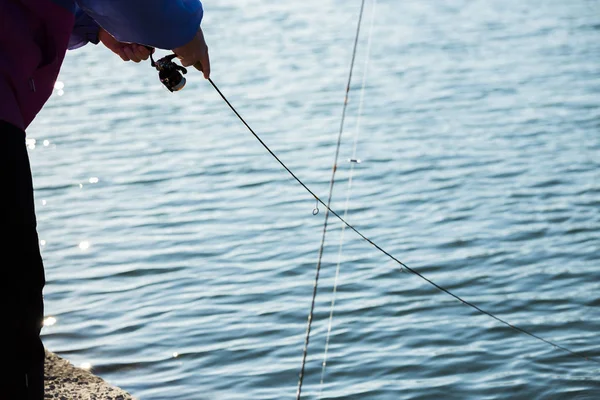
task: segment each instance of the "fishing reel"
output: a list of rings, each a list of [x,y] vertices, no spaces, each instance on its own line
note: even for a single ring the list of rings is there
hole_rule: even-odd
[[[173,62],[173,59],[177,57],[175,54],[168,55],[155,62],[151,53],[150,57],[151,61],[151,66],[155,68],[159,73],[159,78],[160,80],[170,92],[179,91],[183,89],[186,83],[186,78],[182,75],[187,74],[187,69]]]

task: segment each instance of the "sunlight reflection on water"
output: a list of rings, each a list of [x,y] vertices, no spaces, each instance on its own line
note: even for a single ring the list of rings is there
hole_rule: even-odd
[[[38,224],[47,276],[45,344],[51,350],[68,355],[75,365],[90,365],[105,378],[146,400],[235,399],[279,399],[294,396],[324,212],[313,217],[314,203],[249,135],[200,75],[190,72],[186,89],[174,95],[162,88],[149,64],[124,64],[97,45],[69,53],[50,102],[27,134],[38,204]],[[340,163],[332,208],[343,211],[345,186],[351,164],[356,168],[348,220],[407,264],[486,309],[568,347],[598,357],[600,262],[600,138],[598,1],[436,2],[379,0],[358,153],[363,163]],[[593,367],[508,331],[438,293],[347,232],[324,391],[326,398],[384,400],[404,398],[595,398],[600,389]],[[270,2],[223,0],[206,9],[205,33],[214,52],[214,79],[263,139],[318,195],[326,195],[359,4],[338,1]],[[317,397],[341,225],[332,220],[325,253],[306,379],[307,398]],[[352,85],[347,126],[357,126],[358,86]],[[340,160],[352,160],[351,130],[343,138]],[[365,65],[358,63],[355,76],[360,77]]]

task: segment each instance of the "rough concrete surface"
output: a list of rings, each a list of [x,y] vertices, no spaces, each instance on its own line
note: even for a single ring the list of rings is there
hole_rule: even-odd
[[[110,385],[100,378],[85,370],[77,368],[65,360],[52,353],[47,351],[46,353],[45,376],[45,399],[68,400],[135,400],[131,395],[120,389]]]

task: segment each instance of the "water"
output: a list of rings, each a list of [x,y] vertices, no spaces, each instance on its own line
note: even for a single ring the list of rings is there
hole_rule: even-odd
[[[323,216],[312,216],[314,202],[272,159],[239,122],[200,75],[190,73],[188,88],[173,96],[162,87],[148,64],[125,64],[102,47],[89,47],[69,54],[60,77],[65,94],[56,93],[29,131],[39,225],[47,273],[46,314],[57,319],[43,330],[46,346],[80,365],[90,363],[94,372],[143,399],[294,399]],[[358,153],[348,219],[388,251],[442,285],[519,326],[572,349],[600,359],[600,1],[378,1]],[[347,231],[323,399],[465,399],[600,398],[599,366],[565,354],[504,327],[443,294],[400,268]],[[278,155],[319,195],[326,197],[359,3],[336,0],[292,2],[227,0],[206,4],[205,30],[213,61],[213,79]],[[317,397],[340,229],[336,221],[328,235],[304,390],[307,399]],[[340,160],[350,159],[367,38],[364,28]],[[341,162],[333,207],[342,211],[350,163]]]

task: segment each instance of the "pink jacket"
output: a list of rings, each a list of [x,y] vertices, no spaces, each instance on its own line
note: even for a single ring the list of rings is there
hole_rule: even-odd
[[[74,13],[48,0],[30,0],[10,1],[0,0],[0,120],[4,120],[24,130],[32,121],[52,93],[54,83],[65,55],[74,22]]]
[[[138,43],[166,49],[173,49],[190,41],[196,33],[203,17],[203,9],[200,0],[0,0],[0,118],[24,130],[28,127],[50,96],[68,47],[77,48],[91,40],[90,35],[97,34],[100,25],[120,41]]]

